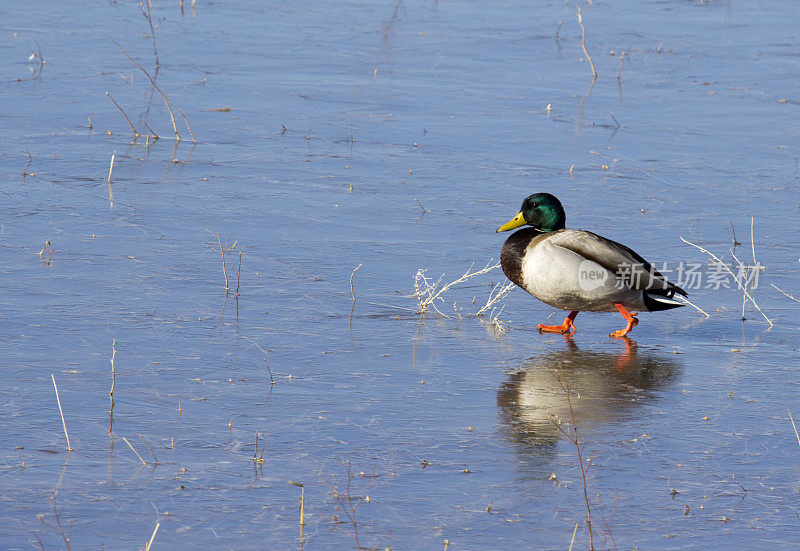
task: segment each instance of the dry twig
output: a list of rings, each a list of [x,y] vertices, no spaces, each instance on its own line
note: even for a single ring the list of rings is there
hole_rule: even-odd
[[[514,288],[515,284],[513,282],[509,282],[504,286],[502,286],[498,283],[490,293],[485,305],[480,308],[475,315],[479,317],[483,316],[486,312],[502,299]]]
[[[145,551],[150,551],[152,547],[152,544],[160,526],[160,522],[157,522],[157,523],[151,536],[145,547]]]
[[[352,272],[349,280],[350,284],[351,295],[352,297],[353,303],[355,303],[356,299],[354,292],[353,278],[356,271],[362,267],[362,264],[359,264]]]
[[[353,496],[351,492],[351,484],[353,477],[350,461],[345,461],[347,479],[346,490],[344,494],[340,492],[334,485],[328,485],[331,491],[331,495],[337,501],[337,508],[343,511],[353,529],[352,534],[338,526],[344,532],[353,538],[357,550],[361,549],[359,541],[357,511],[360,505],[365,502],[364,498]]]
[[[628,54],[627,50],[626,52],[621,53],[620,59],[620,63],[617,78],[618,81],[622,80],[621,79],[621,75],[623,66],[623,62],[625,58]]]
[[[259,434],[257,430],[255,438],[255,449],[253,458],[252,458],[255,463],[264,463],[265,461],[263,455],[265,447],[262,446],[261,451],[259,456],[258,440]]]
[[[268,361],[267,360],[267,352],[260,345],[250,338],[243,335],[238,335],[242,338],[246,340],[254,345],[261,351],[264,356],[264,359],[267,366],[268,371],[270,378],[270,384],[274,385],[276,383],[273,377],[272,371]]]
[[[225,282],[225,286],[226,294],[230,289],[226,269],[224,252],[221,243],[221,238],[219,233],[216,234],[218,240],[219,250],[220,250],[222,261],[222,266]]]
[[[300,535],[301,545],[304,541],[304,528],[305,524],[304,511],[304,485],[300,483],[290,480],[289,483],[290,484],[301,488],[300,505]]]
[[[151,454],[154,460],[156,465],[160,463],[159,461],[141,433],[138,434],[138,435],[148,450]]]
[[[496,332],[501,333],[508,331],[509,327],[508,323],[500,319],[499,317],[503,310],[505,306],[504,304],[497,312],[495,315],[496,308],[493,308],[489,316],[489,321],[492,327]]]
[[[66,426],[62,408],[61,406],[60,399],[55,379],[53,374],[51,372],[51,376],[55,391],[62,422],[62,426],[64,431],[67,443],[67,448],[68,452],[74,451],[71,446]]]
[[[237,279],[237,283],[236,287],[235,296],[237,297],[239,296],[240,280],[241,269],[242,253],[241,251],[238,251],[238,258]]]
[[[115,403],[114,400],[115,380],[116,382],[115,373],[115,355],[116,357],[115,339],[113,339],[112,346],[112,356],[110,360],[111,365],[112,383],[109,393],[110,401],[110,408],[108,413],[113,415],[113,411]]]
[[[570,544],[569,551],[572,551],[577,531],[579,524],[580,523],[576,522],[571,540]]]
[[[787,410],[789,414],[792,425],[798,441],[798,445],[800,446],[800,433],[799,435],[794,421],[790,410]]]
[[[771,286],[780,292],[785,296],[794,301],[800,303],[800,299],[797,298],[787,293],[773,284],[770,284]]]
[[[710,318],[710,315],[706,312],[681,295],[675,294],[675,298],[679,298],[684,303],[688,304],[704,315],[705,315],[706,319]]]
[[[739,280],[737,276],[731,271],[729,267],[725,264],[715,255],[704,248],[688,241],[681,237],[680,238],[683,242],[692,246],[700,250],[708,255],[713,259],[734,278],[734,280],[739,288],[741,289],[744,294],[761,314],[768,323],[771,328],[775,325],[764,313],[757,304],[746,288]]]
[[[118,102],[112,97],[108,91],[106,91],[106,95],[114,104],[118,108],[129,125],[132,129],[135,138],[139,138],[140,134],[136,129],[124,110]]]
[[[50,266],[52,257],[53,249],[50,241],[48,239],[38,254],[44,262],[46,266]],[[47,259],[44,258],[44,251],[49,249],[49,254]]]
[[[183,119],[191,136],[194,143],[197,145],[198,141],[193,133],[193,132],[187,118],[181,109],[176,106],[176,108]]]
[[[578,5],[577,10],[577,14],[578,20],[581,30],[581,46],[590,64],[591,69],[593,74],[593,78],[596,79],[598,74],[593,63],[592,59],[587,50],[585,42],[585,29],[582,21],[582,17],[580,5]]]
[[[426,209],[425,209],[421,202],[416,198],[414,198],[420,208],[422,213],[421,216],[423,216],[428,212],[430,212]]]
[[[432,279],[425,276],[427,269],[419,269],[414,276],[414,285],[415,291],[413,295],[418,300],[418,309],[417,313],[425,313],[430,305],[439,314],[447,318],[451,318],[437,309],[435,302],[438,300],[445,302],[442,296],[445,292],[455,285],[463,282],[474,277],[488,272],[500,267],[500,263],[491,264],[491,259],[484,268],[478,271],[472,272],[472,266],[459,278],[440,287],[443,275],[435,282]]]
[[[112,174],[113,171],[116,152],[115,149],[112,154],[107,180],[110,187]]]
[[[153,143],[159,139],[160,139],[160,136],[145,122],[142,124],[149,130],[151,134],[147,136],[148,140],[147,144],[149,148],[149,138],[152,137],[153,139]]]
[[[132,63],[134,63],[148,78],[155,89],[161,96],[164,101],[170,116],[176,138],[176,141],[180,142],[181,138],[177,130],[174,115],[172,111],[170,103],[166,96],[156,83],[152,76],[136,61],[130,56],[120,44],[113,40],[112,41]]]
[[[113,151],[111,159],[110,164],[107,181],[108,183],[109,196],[110,206],[113,210],[114,203],[113,198],[113,193],[111,183],[111,179],[114,166],[116,151]]]
[[[146,463],[141,456],[135,449],[129,441],[123,436],[122,438],[139,459],[141,461],[142,465],[146,465]]]

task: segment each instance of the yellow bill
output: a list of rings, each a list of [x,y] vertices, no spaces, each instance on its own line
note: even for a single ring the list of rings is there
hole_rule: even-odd
[[[524,218],[522,212],[519,212],[514,218],[505,224],[501,226],[495,231],[499,232],[497,233],[507,231],[523,226],[527,223]]]

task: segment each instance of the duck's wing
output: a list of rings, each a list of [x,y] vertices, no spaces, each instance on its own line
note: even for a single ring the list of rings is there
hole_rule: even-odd
[[[654,294],[670,297],[677,293],[687,297],[687,292],[670,282],[648,262],[637,253],[626,246],[588,231],[570,230],[555,231],[549,238],[553,244],[574,252],[589,260],[593,261],[610,271],[623,277],[627,285],[633,289],[644,291]]]

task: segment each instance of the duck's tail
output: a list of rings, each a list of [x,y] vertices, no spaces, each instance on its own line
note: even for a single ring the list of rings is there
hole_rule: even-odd
[[[670,297],[662,295],[645,292],[644,291],[643,296],[644,303],[649,311],[661,311],[684,306],[684,303],[678,301]]]

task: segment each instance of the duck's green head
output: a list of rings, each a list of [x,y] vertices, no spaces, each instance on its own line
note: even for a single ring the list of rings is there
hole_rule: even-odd
[[[565,212],[559,200],[554,196],[548,193],[538,193],[528,196],[523,202],[520,211],[514,218],[497,229],[497,232],[509,231],[527,224],[542,232],[549,232],[565,228]]]

